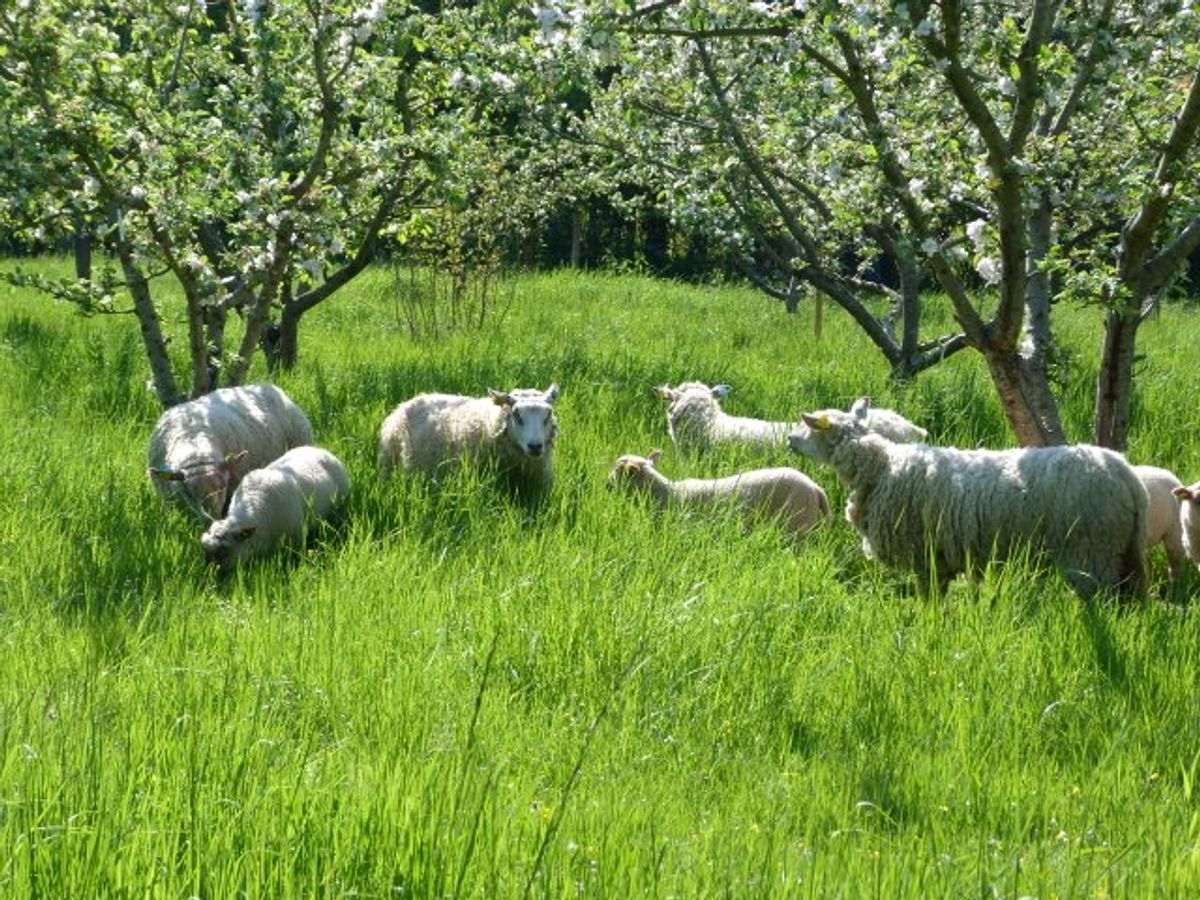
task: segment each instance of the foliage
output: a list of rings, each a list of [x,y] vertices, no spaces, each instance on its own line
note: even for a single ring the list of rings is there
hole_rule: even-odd
[[[938,441],[997,447],[1006,441],[1003,415],[977,356],[960,355],[903,387],[845,314],[830,310],[824,343],[807,346],[809,308],[791,317],[745,288],[699,289],[638,278],[552,274],[515,280],[516,305],[504,326],[421,346],[407,339],[372,271],[311,315],[305,366],[281,380],[312,417],[320,442],[346,460],[356,485],[343,527],[317,536],[309,547],[221,581],[203,567],[195,521],[164,509],[144,478],[144,444],[158,412],[135,335],[0,284],[0,447],[7,477],[0,498],[0,876],[2,895],[91,896],[125,895],[708,896],[1194,896],[1200,877],[1195,858],[1200,633],[1195,603],[1181,608],[1158,599],[1124,609],[1080,604],[1056,576],[1018,565],[952,588],[944,605],[927,603],[867,559],[845,521],[832,521],[793,552],[779,530],[647,509],[602,487],[614,457],[666,442],[664,411],[650,386],[695,377],[732,383],[731,412],[775,418],[869,394],[928,426]],[[475,391],[554,381],[563,385],[557,486],[544,508],[525,509],[481,477],[377,480],[376,429],[393,404],[420,390]],[[1149,322],[1133,456],[1197,478],[1200,453],[1189,426],[1200,387],[1195,313],[1171,307]],[[1063,309],[1062,339],[1082,360],[1062,405],[1072,428],[1088,418],[1094,311]],[[664,471],[712,477],[753,463],[737,449],[686,459],[667,447]],[[827,487],[838,510],[846,498],[827,470],[781,454]],[[40,263],[34,271],[53,279],[67,265]],[[949,318],[945,299],[930,301],[929,316]]]
[[[1188,2],[972,2],[716,2],[712,0],[670,0],[642,5],[580,2],[543,4],[547,44],[559,56],[588,58],[597,69],[593,115],[574,132],[580,143],[603,150],[656,186],[675,219],[711,233],[741,253],[751,274],[768,293],[793,304],[801,284],[821,291],[851,313],[900,377],[909,377],[967,346],[984,353],[1018,439],[1039,443],[1063,438],[1048,375],[1060,360],[1049,321],[1051,303],[1069,297],[1123,308],[1131,296],[1138,317],[1163,296],[1187,254],[1200,245],[1200,160],[1195,149],[1200,116],[1200,17]],[[922,315],[921,291],[936,286],[955,303],[953,331],[934,331]],[[1101,438],[1122,445],[1119,428]],[[894,261],[894,272],[879,271],[883,259]]]

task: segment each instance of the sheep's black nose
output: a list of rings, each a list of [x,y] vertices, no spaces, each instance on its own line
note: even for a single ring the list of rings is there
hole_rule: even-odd
[[[544,447],[543,443],[531,443],[527,445],[527,451],[529,455],[536,457],[542,454]]]

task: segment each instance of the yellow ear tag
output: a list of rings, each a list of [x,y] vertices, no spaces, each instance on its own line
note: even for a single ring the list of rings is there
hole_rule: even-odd
[[[832,428],[832,423],[827,415],[822,415],[813,422],[814,427],[819,430],[828,430]]]

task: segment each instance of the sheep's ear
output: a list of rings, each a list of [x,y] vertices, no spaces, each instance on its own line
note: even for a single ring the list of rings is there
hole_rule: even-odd
[[[730,385],[721,383],[711,388],[711,394],[713,398],[720,399],[727,395],[732,389]]]
[[[488,393],[493,402],[497,405],[506,407],[514,405],[514,398],[509,394],[504,392],[489,388]]]
[[[865,419],[871,407],[871,398],[868,396],[861,396],[852,405],[849,411],[851,414],[860,419]]]
[[[655,449],[649,454],[648,458],[649,464],[656,467],[662,456],[663,451],[660,449]]]
[[[666,385],[657,385],[653,390],[662,398],[666,400],[673,401],[677,399],[679,395],[678,391]]]
[[[1178,498],[1185,501],[1190,501],[1194,499],[1195,495],[1192,489],[1182,486],[1178,486],[1171,491]]]
[[[831,421],[827,415],[820,415],[802,414],[802,420],[811,428],[818,431],[827,431],[832,429],[833,425]]]
[[[181,481],[185,480],[185,476],[183,472],[165,467],[157,466],[153,467],[149,467],[147,471],[150,478],[163,481]]]
[[[248,451],[243,450],[235,453],[230,453],[226,455],[220,467],[223,470],[227,472],[232,471],[233,467],[244,460],[248,455]]]
[[[546,403],[553,404],[560,394],[560,389],[557,383],[552,383],[543,395]]]

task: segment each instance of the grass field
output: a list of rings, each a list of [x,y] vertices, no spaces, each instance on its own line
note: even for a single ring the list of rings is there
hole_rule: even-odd
[[[1127,609],[1081,604],[1058,576],[1014,565],[930,602],[864,556],[841,515],[793,550],[779,530],[651,510],[603,488],[616,455],[664,446],[667,474],[721,474],[754,464],[796,464],[824,485],[839,512],[846,497],[830,471],[782,453],[763,461],[738,450],[685,459],[670,446],[654,384],[692,379],[733,384],[727,410],[779,419],[867,394],[928,427],[937,442],[1002,447],[1010,440],[979,358],[963,353],[902,389],[844,315],[829,311],[818,342],[807,307],[794,318],[745,288],[695,288],[632,276],[552,274],[513,280],[513,306],[504,320],[479,333],[414,345],[397,319],[384,272],[373,272],[305,320],[299,368],[279,381],[310,414],[320,442],[345,459],[356,483],[345,526],[309,546],[221,580],[203,566],[196,523],[161,504],[145,478],[145,447],[157,410],[131,319],[86,318],[29,291],[0,289],[0,896],[77,897],[710,897],[1193,897],[1200,894],[1200,605],[1166,602],[1165,563],[1154,559],[1155,598]],[[559,382],[558,484],[541,509],[515,503],[486,479],[462,472],[435,489],[421,479],[375,477],[377,426],[396,403],[419,390],[472,392]],[[1144,326],[1131,458],[1200,479],[1198,313],[1176,306]],[[1100,311],[1059,309],[1071,364],[1062,403],[1072,437],[1087,437]]]

